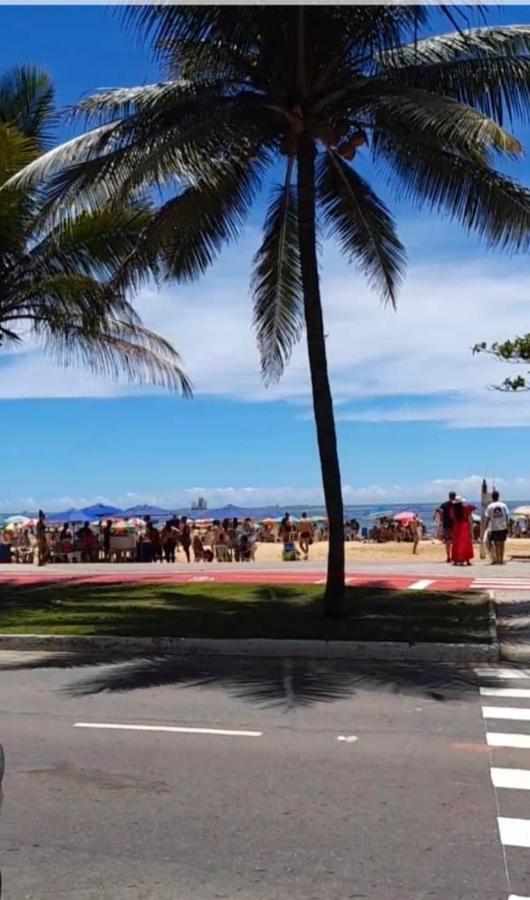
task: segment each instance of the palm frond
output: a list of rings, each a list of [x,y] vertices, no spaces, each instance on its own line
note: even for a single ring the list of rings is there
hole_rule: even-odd
[[[10,315],[11,319],[32,317],[36,320],[43,321],[57,332],[62,328],[68,328],[71,322],[75,322],[84,329],[87,335],[98,334],[101,329],[101,324],[110,318],[118,318],[135,326],[141,324],[138,315],[122,293],[109,284],[86,275],[69,273],[62,271],[52,274],[42,274],[29,269],[25,278],[21,277],[10,293],[11,307],[13,311]],[[3,309],[5,315],[9,310],[9,304],[4,304]]]
[[[460,30],[452,33],[428,37],[379,53],[375,61],[384,67],[395,68],[481,57],[489,57],[497,55],[517,55],[530,53],[530,25],[509,25],[472,28]]]
[[[483,162],[487,161],[494,154],[516,157],[522,153],[522,147],[519,141],[482,112],[448,97],[404,85],[380,85],[376,79],[371,85],[369,80],[366,87],[366,97],[364,89],[359,90],[358,108],[370,114],[375,130],[385,133],[401,133],[414,135],[418,141],[426,140]]]
[[[178,184],[194,183],[209,176],[210,170],[213,178],[220,161],[241,153],[255,137],[257,132],[256,119],[261,115],[262,123],[266,122],[266,115],[258,103],[246,94],[240,97],[217,98],[215,103],[200,108],[176,123],[145,119],[145,128],[137,136],[127,135],[109,151],[68,166],[48,181],[47,200],[42,213],[53,218],[59,206],[62,210],[70,201],[77,211],[93,211],[112,203],[124,203],[155,186],[160,190],[168,188],[173,191]]]
[[[52,130],[56,123],[56,116],[54,112],[54,87],[48,75],[34,66],[21,65],[9,70],[0,76],[0,123],[15,125],[24,135],[35,140],[41,150],[50,144]]]
[[[476,233],[488,246],[499,246],[510,251],[528,250],[530,243],[530,191],[513,180],[490,168],[460,157],[434,145],[405,140],[401,135],[395,135],[393,139],[388,138],[378,146],[375,159],[384,162],[387,172],[401,184],[400,196],[411,199],[418,207],[444,213],[464,226],[468,231]]]
[[[85,325],[71,320],[66,326],[61,322],[56,329],[50,320],[34,318],[32,323],[35,335],[57,364],[64,366],[79,365],[97,374],[102,374],[117,380],[123,377],[130,383],[154,385],[182,393],[186,397],[192,396],[191,384],[181,365],[180,357],[169,342],[143,327],[108,318],[97,331],[87,332]]]
[[[128,258],[151,221],[152,215],[149,207],[138,205],[119,208],[105,208],[94,214],[82,214],[61,224],[49,232],[29,250],[29,257],[25,265],[31,267],[33,277],[59,273],[77,274],[110,281]]]
[[[241,153],[238,158],[212,167],[205,178],[182,191],[179,195],[167,201],[153,216],[116,283],[121,286],[123,277],[130,284],[129,265],[136,266],[135,254],[158,255],[161,269],[165,276],[184,283],[194,281],[210,267],[224,245],[237,238],[246,220],[249,210],[260,184],[261,173],[266,156],[264,150],[257,150],[251,155]]]
[[[320,156],[318,163],[317,184],[318,195],[324,222],[332,235],[338,239],[342,250],[350,260],[358,263],[372,285],[378,290],[385,301],[390,301],[395,307],[397,287],[402,276],[406,260],[405,250],[396,234],[394,222],[385,206],[364,180],[333,151],[329,150]]]
[[[293,163],[289,161],[284,182],[273,193],[265,221],[263,242],[254,259],[252,283],[251,287],[254,307],[253,324],[256,330],[263,377],[266,383],[277,381],[281,376],[294,344],[299,340],[303,329],[304,313],[298,234],[298,212],[296,190],[291,182]]]
[[[12,176],[34,159],[38,152],[35,142],[32,138],[25,135],[15,126],[11,124],[0,123],[0,188],[5,185]]]
[[[95,129],[83,135],[75,137],[59,146],[37,157],[34,161],[12,176],[8,183],[9,187],[33,188],[46,181],[76,162],[81,158],[91,158],[105,151],[118,130],[120,122],[110,122]]]

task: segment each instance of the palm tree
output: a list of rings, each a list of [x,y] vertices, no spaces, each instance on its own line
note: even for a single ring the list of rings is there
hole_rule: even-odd
[[[46,229],[41,220],[41,200],[37,192],[24,187],[6,187],[0,193],[0,351],[20,343],[28,334],[44,345],[58,363],[67,364],[78,361],[93,371],[117,377],[122,373],[131,381],[153,383],[189,394],[189,383],[181,369],[179,357],[168,342],[144,328],[124,294],[123,285],[114,284],[116,274],[129,256],[151,218],[150,209],[139,204],[122,205],[86,213]],[[48,131],[53,123],[53,88],[47,76],[34,68],[20,67],[0,77],[0,186],[4,184],[25,165],[37,158],[48,141]]]
[[[89,131],[32,163],[14,183],[24,185],[47,184],[47,215],[74,203],[78,209],[92,211],[109,202],[127,202],[151,186],[165,191],[135,250],[140,255],[156,253],[164,276],[184,283],[204,273],[227,243],[238,237],[270,164],[283,165],[283,175],[272,193],[253,276],[254,318],[265,381],[279,379],[293,346],[305,329],[318,443],[330,536],[325,605],[329,615],[340,611],[344,592],[343,503],[320,289],[317,247],[319,233],[336,239],[345,257],[358,265],[386,303],[395,304],[397,287],[404,270],[405,254],[389,210],[354,165],[361,147],[403,193],[429,209],[445,213],[488,242],[517,250],[528,247],[530,232],[530,192],[496,170],[496,162],[521,154],[521,144],[503,128],[503,118],[528,117],[530,84],[530,29],[526,26],[459,29],[441,36],[428,36],[431,8],[399,6],[189,7],[177,5],[135,8],[128,13],[152,40],[167,72],[164,83],[101,92],[80,102],[71,115],[84,118]],[[122,271],[125,279],[136,258],[133,253]]]

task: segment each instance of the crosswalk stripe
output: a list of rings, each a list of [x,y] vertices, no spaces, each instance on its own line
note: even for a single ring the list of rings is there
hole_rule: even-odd
[[[493,785],[498,788],[525,790],[530,790],[530,770],[525,769],[503,768],[497,768],[495,767],[491,769],[491,777]]]
[[[476,675],[480,678],[519,679],[530,679],[530,669],[526,668],[494,668],[478,667],[474,669]]]
[[[482,706],[482,714],[484,718],[505,719],[523,721],[530,721],[530,708],[516,707],[490,707]]]
[[[526,896],[518,895],[511,894],[508,898],[508,900],[530,900],[530,897]]]
[[[526,591],[530,590],[530,581],[510,581],[506,578],[490,578],[478,579],[478,578],[471,582],[471,588],[488,588],[486,587],[501,588],[519,588],[522,590]]]
[[[522,819],[502,817],[498,817],[499,832],[501,841],[505,846],[530,847],[530,819]]]
[[[498,688],[480,687],[480,694],[484,696],[519,699],[530,698],[530,688]]]
[[[517,749],[530,749],[530,734],[517,733],[491,732],[486,732],[487,745],[491,747]]]

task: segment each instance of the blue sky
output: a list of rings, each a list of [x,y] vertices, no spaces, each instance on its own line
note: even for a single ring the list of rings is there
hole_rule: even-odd
[[[214,506],[223,502],[318,502],[321,494],[304,347],[298,347],[282,383],[267,392],[260,383],[258,359],[252,334],[248,282],[251,257],[258,243],[263,203],[259,203],[239,247],[229,249],[208,277],[194,287],[165,286],[160,293],[145,289],[136,301],[146,323],[173,340],[195,385],[196,397],[191,403],[94,378],[79,370],[57,370],[35,349],[0,358],[0,410],[3,482],[0,488],[0,510],[43,504],[47,509],[104,498],[129,505],[142,499],[181,504],[203,492]],[[395,201],[377,178],[375,184],[392,206],[409,252],[409,270],[396,313],[383,309],[357,273],[343,264],[334,248],[324,248],[323,279],[330,362],[335,397],[346,500],[353,502],[436,499],[452,485],[474,496],[481,474],[495,475],[507,495],[516,498],[530,496],[530,481],[525,464],[530,444],[530,397],[507,397],[487,388],[506,374],[494,361],[472,358],[470,348],[477,340],[501,338],[530,330],[530,260],[487,252],[455,226]],[[121,26],[117,12],[99,7],[0,7],[0,44],[2,68],[25,61],[45,67],[54,79],[60,107],[97,88],[147,83],[160,77],[148,54]],[[530,8],[509,7],[494,14],[497,22],[530,22]],[[513,171],[528,184],[530,164],[526,160]],[[368,164],[361,159],[362,171],[373,177]]]

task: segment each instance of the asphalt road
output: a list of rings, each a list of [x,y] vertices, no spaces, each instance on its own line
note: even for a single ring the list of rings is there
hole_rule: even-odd
[[[3,900],[90,900],[212,900],[218,898],[249,900],[347,900],[507,900],[510,891],[523,896],[528,849],[503,853],[497,825],[498,807],[490,776],[491,764],[475,673],[470,670],[325,662],[167,659],[91,664],[79,657],[38,657],[0,653],[0,740],[5,749],[4,801],[0,818],[0,862],[3,878]],[[530,794],[511,800],[519,817],[530,816]],[[151,726],[146,730],[75,727],[79,724]],[[520,751],[498,750],[510,765],[521,764]],[[205,729],[199,732],[150,730],[156,728]],[[513,866],[512,886],[507,885],[506,862]],[[211,730],[254,733],[219,735]]]

